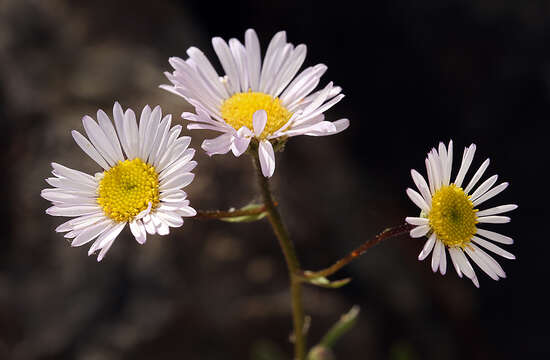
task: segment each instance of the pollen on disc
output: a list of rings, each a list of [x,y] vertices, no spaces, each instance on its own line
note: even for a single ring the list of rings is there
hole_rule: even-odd
[[[227,123],[237,130],[244,126],[248,127],[251,130],[253,130],[253,114],[258,110],[265,110],[267,114],[267,123],[260,137],[263,138],[275,132],[288,122],[292,115],[281,103],[280,98],[274,98],[268,94],[257,92],[250,92],[236,93],[230,98],[224,101],[221,107],[220,111],[223,118]]]
[[[107,216],[116,221],[121,222],[131,221],[135,216],[148,207],[151,202],[153,210],[159,204],[159,185],[158,174],[155,167],[144,162],[138,158],[131,160],[120,161],[117,165],[104,172],[99,184],[97,201]]]
[[[462,189],[454,184],[442,187],[436,191],[432,198],[432,207],[428,216],[430,226],[438,238],[446,245],[450,247],[461,247],[463,248],[469,244],[472,237],[477,231],[476,225],[477,221],[476,210],[469,196]]]

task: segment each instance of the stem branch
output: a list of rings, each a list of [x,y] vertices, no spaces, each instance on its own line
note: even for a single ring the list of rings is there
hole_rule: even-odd
[[[403,224],[392,228],[387,228],[373,238],[367,241],[344,257],[336,262],[332,265],[324,269],[315,272],[307,271],[303,273],[303,277],[310,279],[330,276],[352,261],[366,252],[367,250],[376,245],[383,240],[407,233],[415,226],[408,224]]]

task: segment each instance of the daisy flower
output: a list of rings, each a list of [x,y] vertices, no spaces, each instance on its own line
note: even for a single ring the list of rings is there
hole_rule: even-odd
[[[510,218],[501,214],[516,209],[517,205],[503,205],[481,210],[478,207],[504,190],[508,185],[507,181],[495,186],[498,176],[493,175],[476,187],[489,165],[489,159],[485,160],[464,188],[462,188],[464,180],[472,162],[477,147],[473,144],[464,150],[462,161],[454,182],[451,182],[451,176],[453,156],[453,145],[451,140],[447,148],[441,142],[437,151],[434,147],[425,159],[428,181],[415,170],[411,170],[412,178],[419,192],[409,188],[405,191],[409,197],[421,210],[420,217],[407,217],[406,221],[415,227],[410,232],[411,237],[416,238],[424,236],[428,238],[418,258],[422,261],[432,252],[431,265],[434,272],[440,271],[444,276],[447,265],[447,249],[455,269],[460,278],[464,274],[479,288],[479,282],[468,257],[493,279],[506,278],[505,272],[499,264],[486,250],[508,259],[515,259],[514,255],[493,243],[512,244],[514,239],[504,235],[478,227],[478,225],[508,223]]]
[[[43,189],[40,196],[52,202],[52,206],[45,211],[48,215],[74,218],[57,227],[56,232],[65,232],[65,238],[73,239],[71,246],[80,246],[95,240],[88,252],[89,256],[99,250],[97,261],[101,261],[127,223],[138,244],[145,243],[147,234],[167,235],[170,227],[180,227],[183,223],[182,217],[194,216],[196,212],[190,205],[182,188],[193,182],[194,174],[190,172],[197,164],[193,159],[195,150],[188,148],[191,138],[186,136],[179,137],[182,128],[179,124],[171,128],[171,115],[163,116],[159,105],[152,110],[148,105],[142,110],[138,126],[135,113],[130,109],[124,111],[117,102],[113,107],[114,126],[105,112],[100,109],[97,113],[98,122],[86,115],[82,120],[88,139],[76,130],[71,131],[73,138],[83,151],[102,167],[103,171],[93,176],[52,162],[53,176],[45,181],[54,188]]]
[[[252,139],[258,143],[261,166],[264,176],[271,177],[276,166],[272,142],[299,135],[320,136],[336,134],[349,126],[348,119],[341,119],[334,122],[325,121],[323,113],[342,99],[341,88],[330,83],[320,90],[313,92],[327,68],[323,63],[309,67],[297,74],[306,57],[306,46],[302,44],[296,46],[286,41],[286,33],[282,31],[275,34],[268,47],[262,62],[259,40],[254,30],[250,29],[245,32],[244,46],[238,39],[230,39],[228,43],[218,37],[212,38],[212,44],[226,75],[220,77],[208,59],[199,49],[192,47],[187,50],[188,59],[173,57],[168,60],[174,69],[173,73],[164,73],[173,85],[161,85],[162,88],[183,97],[196,108],[196,114],[185,112],[182,117],[194,123],[188,125],[188,129],[206,129],[222,132],[218,137],[203,141],[202,148],[210,155],[227,153],[230,149],[235,156],[239,156],[247,150]]]

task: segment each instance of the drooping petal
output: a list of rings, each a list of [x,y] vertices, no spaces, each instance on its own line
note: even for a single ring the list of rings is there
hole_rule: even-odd
[[[262,173],[264,176],[269,178],[273,175],[275,168],[275,157],[273,148],[271,144],[268,140],[262,140],[259,144],[259,157]]]

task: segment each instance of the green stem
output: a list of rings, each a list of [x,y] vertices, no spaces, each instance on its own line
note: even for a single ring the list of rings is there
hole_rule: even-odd
[[[292,311],[294,331],[295,360],[304,360],[306,353],[306,343],[304,333],[304,312],[302,302],[302,297],[301,278],[295,275],[301,273],[300,266],[293,244],[279,214],[272,196],[268,179],[263,176],[257,150],[255,149],[250,152],[252,156],[258,182],[265,207],[265,211],[267,211],[269,220],[282,250],[287,266],[289,274]]]

